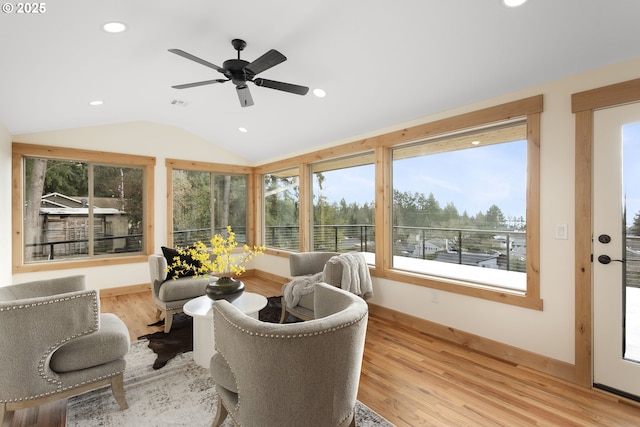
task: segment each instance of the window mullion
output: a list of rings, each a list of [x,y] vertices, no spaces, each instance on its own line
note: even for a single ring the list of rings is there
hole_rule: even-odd
[[[88,211],[88,254],[90,258],[94,256],[94,231],[95,226],[94,219],[94,212],[93,208],[94,204],[94,166],[92,163],[88,163],[88,207],[87,205]]]

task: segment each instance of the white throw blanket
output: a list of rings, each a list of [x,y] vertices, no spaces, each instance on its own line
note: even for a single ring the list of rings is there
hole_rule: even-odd
[[[319,282],[323,281],[323,271],[315,274],[296,277],[294,279],[283,286],[283,298],[286,306],[292,308],[298,305],[301,296],[309,294],[314,291],[314,285]]]
[[[367,264],[363,254],[356,252],[348,252],[332,258],[337,260],[343,265],[342,273],[341,288],[357,295],[366,300],[373,295],[373,290],[371,278]],[[292,308],[297,306],[302,296],[312,293],[316,283],[324,281],[324,272],[320,272],[315,274],[296,277],[294,279],[283,286],[283,294],[284,304],[288,307]]]
[[[370,298],[373,294],[372,282],[366,260],[363,254],[356,252],[349,252],[337,256],[337,260],[342,264],[343,268],[341,285],[342,289],[346,290],[361,297],[366,300]]]

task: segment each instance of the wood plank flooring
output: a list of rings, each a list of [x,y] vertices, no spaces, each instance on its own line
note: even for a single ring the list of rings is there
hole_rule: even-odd
[[[586,426],[600,427],[640,426],[640,405],[600,391],[583,388],[541,373],[480,354],[432,337],[427,334],[370,315],[358,399],[399,427],[416,426]],[[141,335],[157,331],[161,328],[145,326],[155,321],[155,307],[148,293],[101,298],[101,311],[117,313],[127,325],[133,342]],[[12,426],[64,426],[65,401],[38,409],[18,412]],[[262,279],[245,277],[246,290],[268,296],[280,295],[280,284]]]

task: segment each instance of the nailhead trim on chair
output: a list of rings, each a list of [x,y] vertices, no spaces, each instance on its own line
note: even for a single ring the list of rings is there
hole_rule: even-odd
[[[321,335],[328,333],[333,332],[360,322],[366,317],[368,313],[366,311],[365,314],[359,318],[351,322],[341,325],[341,326],[314,332],[313,333],[293,334],[275,334],[255,333],[251,331],[245,329],[237,325],[232,322],[222,313],[221,314],[225,319],[230,324],[237,329],[249,335],[253,336],[257,336],[266,338],[287,339],[303,338],[306,337]],[[214,304],[214,308],[220,313],[219,309],[217,309]]]
[[[45,367],[50,354],[63,344],[71,340],[94,332],[98,330],[97,326],[91,329],[88,329],[78,334],[73,335],[63,339],[49,348],[38,362],[38,371],[40,376],[49,383],[56,385],[57,390],[36,395],[6,400],[0,400],[1,403],[19,402],[23,401],[36,399],[63,392],[69,389],[73,388],[96,381],[112,377],[122,372],[118,372],[110,375],[102,376],[73,385],[62,387],[62,381],[58,380],[47,375],[45,371]],[[4,308],[0,308],[0,311],[6,311],[20,309],[27,309],[33,307],[73,300],[79,298],[92,298],[94,325],[97,325],[99,321],[99,310],[97,298],[97,294],[89,294],[78,295],[62,298],[57,298],[49,301],[27,304]]]
[[[230,416],[233,420],[236,425],[240,425],[239,424],[235,417],[235,412],[237,412],[240,406],[241,394],[239,388],[238,382],[235,374],[232,370],[231,373],[233,376],[234,381],[236,385],[236,390],[238,390],[238,400],[236,405],[234,409],[234,411],[229,411],[227,407],[227,411],[229,417]],[[227,360],[223,353],[219,353],[223,358],[225,361]],[[220,395],[218,393],[218,399],[221,399]],[[224,405],[224,400],[220,402]],[[228,366],[228,361],[227,364]]]

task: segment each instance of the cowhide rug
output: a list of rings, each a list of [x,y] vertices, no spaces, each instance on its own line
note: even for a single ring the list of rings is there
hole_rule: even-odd
[[[138,337],[139,340],[149,340],[148,347],[156,353],[157,357],[153,364],[153,369],[159,369],[165,366],[167,362],[181,353],[193,351],[193,318],[183,313],[174,314],[171,331],[165,334],[163,331],[148,334]],[[278,323],[281,315],[281,296],[268,297],[267,306],[259,312],[259,319],[265,322]],[[301,320],[290,314],[285,323],[291,323],[300,321]],[[163,319],[148,326],[164,326],[164,319]]]

